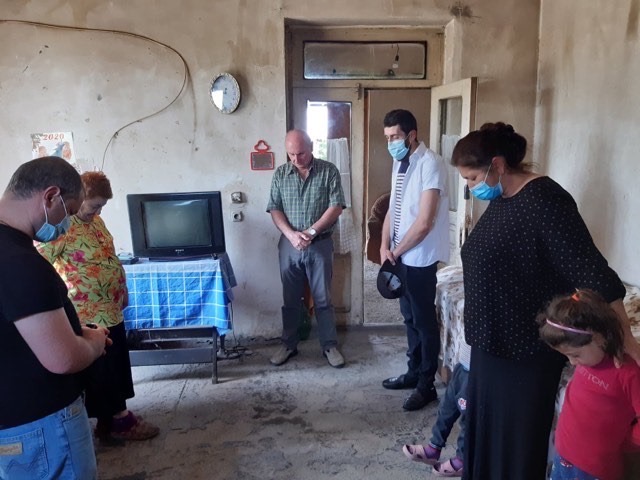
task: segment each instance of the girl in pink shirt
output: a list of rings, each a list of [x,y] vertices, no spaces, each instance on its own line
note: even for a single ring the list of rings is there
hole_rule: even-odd
[[[551,475],[552,480],[619,480],[623,474],[624,453],[634,444],[640,444],[640,428],[637,423],[640,412],[640,367],[629,357],[624,355],[623,331],[616,313],[600,295],[590,290],[580,290],[573,294],[556,298],[538,318],[541,338],[551,347],[568,357],[575,370],[567,389],[555,434],[556,454]]]

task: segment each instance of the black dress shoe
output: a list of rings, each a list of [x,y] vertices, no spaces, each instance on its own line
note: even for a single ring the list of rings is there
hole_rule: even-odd
[[[397,390],[400,389],[412,389],[416,387],[418,382],[417,378],[413,379],[405,374],[399,376],[386,379],[382,382],[383,387],[387,389]]]
[[[409,411],[413,411],[418,410],[423,408],[432,402],[437,400],[437,393],[434,387],[433,389],[425,393],[423,393],[418,390],[414,390],[405,400],[403,404],[403,409]]]

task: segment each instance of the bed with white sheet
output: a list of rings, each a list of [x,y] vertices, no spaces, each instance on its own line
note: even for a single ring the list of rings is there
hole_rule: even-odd
[[[458,266],[447,266],[437,272],[438,283],[436,289],[436,309],[441,328],[441,359],[443,368],[452,371],[458,360],[461,342],[464,342],[464,293],[462,267]],[[624,301],[625,308],[630,318],[633,334],[640,342],[640,288],[625,284],[627,291]]]
[[[460,347],[464,340],[464,293],[462,267],[458,266],[448,266],[439,270],[437,274],[438,280],[436,291],[436,309],[441,328],[441,340],[442,344],[440,357],[442,364],[440,372],[442,378],[446,383],[459,357]],[[640,288],[625,284],[626,294],[623,302],[631,324],[632,331],[636,339],[640,342]],[[563,372],[558,391],[556,402],[556,418],[562,406],[565,390],[573,372],[569,364]],[[554,452],[552,431],[549,447],[549,459],[553,457]]]

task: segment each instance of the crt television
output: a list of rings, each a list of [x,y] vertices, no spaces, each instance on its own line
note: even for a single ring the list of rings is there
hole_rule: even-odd
[[[223,223],[221,194],[218,190],[206,192],[127,194],[127,200],[134,255],[152,260],[175,260],[213,256],[224,253],[226,248]]]

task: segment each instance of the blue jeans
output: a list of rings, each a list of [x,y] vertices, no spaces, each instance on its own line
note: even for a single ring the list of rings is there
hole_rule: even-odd
[[[440,333],[436,316],[435,303],[437,262],[427,267],[420,267],[406,266],[406,289],[404,294],[399,300],[401,313],[406,327],[408,346],[407,354],[408,358],[408,367],[407,376],[418,380],[417,389],[422,393],[428,393],[433,387],[438,364],[438,359],[440,348]]]
[[[299,341],[298,329],[302,313],[302,299],[304,292],[305,279],[308,279],[309,284],[314,303],[314,311],[318,327],[318,335],[323,352],[337,345],[336,318],[331,299],[331,286],[333,262],[333,242],[331,237],[320,239],[314,242],[307,248],[301,251],[294,248],[283,234],[278,243],[280,271],[283,289],[283,306],[282,310],[283,330],[282,340],[288,349],[295,349]]]
[[[50,415],[30,423],[6,429],[0,430],[0,478],[15,480],[58,479],[71,480],[97,480],[97,467],[90,424],[81,398],[80,397],[68,406]]]
[[[454,368],[452,377],[446,388],[445,395],[440,404],[438,411],[437,419],[432,429],[432,435],[430,442],[432,445],[441,449],[445,447],[447,439],[456,421],[460,417],[460,430],[457,442],[456,456],[462,461],[464,458],[464,426],[466,407],[468,372],[459,362]]]
[[[556,454],[554,457],[553,465],[551,475],[551,480],[597,480],[599,479],[581,470],[565,460],[560,455]]]

